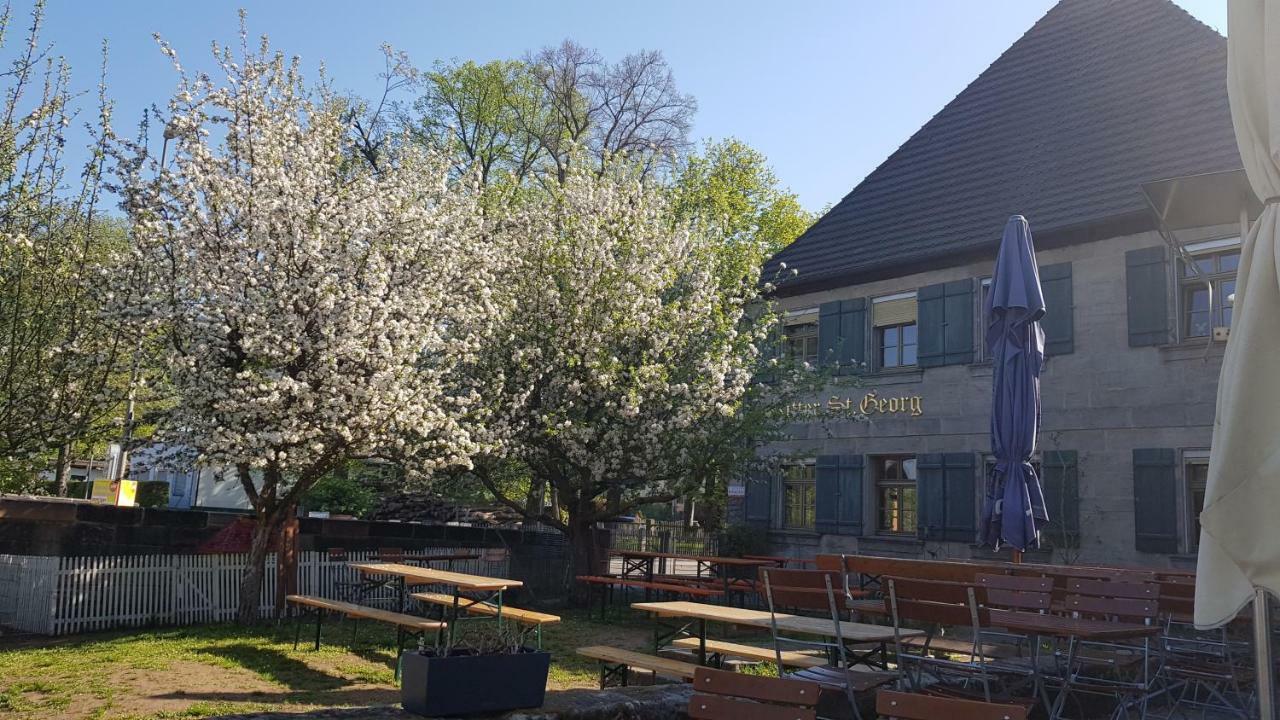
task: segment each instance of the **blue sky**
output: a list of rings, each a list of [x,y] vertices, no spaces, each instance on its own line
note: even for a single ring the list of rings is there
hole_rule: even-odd
[[[132,125],[150,103],[162,104],[174,87],[174,73],[150,37],[157,31],[175,46],[187,66],[207,68],[210,40],[235,41],[238,7],[247,8],[252,34],[268,33],[276,47],[302,58],[311,75],[322,59],[338,87],[368,95],[380,92],[381,43],[407,51],[418,66],[428,66],[437,58],[489,59],[519,57],[525,51],[571,38],[614,59],[639,48],[663,50],[682,89],[698,98],[695,138],[738,137],[766,153],[780,179],[798,193],[804,206],[816,210],[840,199],[1055,4],[1050,0],[854,0],[781,3],[776,0],[648,0],[644,2],[472,0],[465,2],[310,0],[258,0],[183,2],[120,0],[113,2],[50,1],[45,39],[71,60],[76,86],[90,90],[96,82],[99,48],[104,37],[110,45],[109,93],[117,102],[117,125]],[[1226,34],[1226,0],[1176,0],[1199,19]],[[27,13],[30,0],[15,0],[15,12]]]

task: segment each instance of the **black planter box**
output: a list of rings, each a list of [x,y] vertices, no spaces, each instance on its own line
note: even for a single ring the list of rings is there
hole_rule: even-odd
[[[537,708],[543,704],[550,663],[550,652],[524,648],[522,652],[513,654],[479,655],[468,650],[458,649],[448,656],[436,656],[430,651],[405,652],[401,658],[401,695],[403,708],[408,712],[430,717],[488,714],[523,708]]]

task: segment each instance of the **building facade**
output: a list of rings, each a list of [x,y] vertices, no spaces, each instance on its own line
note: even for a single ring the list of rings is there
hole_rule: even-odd
[[[1165,0],[1064,0],[765,270],[797,269],[777,296],[786,318],[782,349],[796,359],[834,369],[838,379],[821,394],[796,405],[788,440],[764,449],[781,467],[730,488],[732,518],[766,529],[776,550],[798,555],[837,551],[956,559],[994,556],[975,542],[990,461],[991,364],[983,348],[981,308],[1004,221],[1011,214],[1025,214],[1035,237],[1047,312],[1043,322],[1048,356],[1042,377],[1042,425],[1036,457],[1051,520],[1042,533],[1041,560],[1193,567],[1210,446],[1218,374],[1229,326],[1243,222],[1258,209],[1242,181],[1225,92],[1225,39]]]

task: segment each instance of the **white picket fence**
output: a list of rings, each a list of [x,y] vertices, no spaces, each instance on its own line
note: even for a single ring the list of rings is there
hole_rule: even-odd
[[[233,620],[239,601],[239,582],[248,560],[246,553],[211,555],[153,555],[82,557],[43,557],[0,555],[0,625],[31,633],[55,635],[142,625],[186,625]],[[356,583],[359,577],[346,563],[374,559],[374,552],[350,552],[346,560],[330,561],[326,552],[302,552],[298,564],[298,589],[303,594],[339,597],[339,583]],[[508,559],[486,559],[456,562],[453,570],[500,577],[506,576]],[[269,555],[259,609],[265,614],[273,608],[276,583],[275,556]],[[391,603],[390,589],[361,599],[364,604]],[[431,548],[424,552],[442,554],[465,551],[461,548]]]

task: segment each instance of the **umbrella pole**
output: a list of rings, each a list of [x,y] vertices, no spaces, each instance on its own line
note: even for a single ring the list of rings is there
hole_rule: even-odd
[[[1254,609],[1254,635],[1259,713],[1260,720],[1275,720],[1274,691],[1274,670],[1272,666],[1270,613],[1267,593],[1264,588],[1255,588]]]
[[[1023,559],[1023,551],[1015,549],[1012,552],[1012,562],[1016,564],[1021,564]]]

